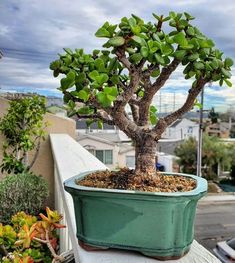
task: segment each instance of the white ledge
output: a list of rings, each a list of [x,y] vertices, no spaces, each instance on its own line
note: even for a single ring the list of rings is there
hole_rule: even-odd
[[[57,192],[56,198],[60,197],[57,202],[63,202],[68,231],[75,257],[76,263],[151,263],[163,262],[146,257],[138,253],[112,249],[105,251],[98,251],[88,252],[84,250],[78,245],[76,235],[76,229],[73,204],[71,196],[63,190],[63,182],[81,172],[107,168],[104,164],[87,151],[82,146],[69,136],[64,134],[51,134],[50,136],[55,166],[55,176],[58,183],[56,191],[60,191],[59,196]],[[220,261],[196,241],[194,241],[188,254],[178,260],[163,261],[167,263],[220,263]]]

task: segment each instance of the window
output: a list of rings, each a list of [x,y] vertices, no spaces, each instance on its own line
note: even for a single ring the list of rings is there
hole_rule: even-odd
[[[129,168],[134,168],[135,166],[135,156],[128,156],[127,154],[126,159],[126,166]]]
[[[188,128],[188,133],[192,134],[193,132],[193,128],[194,127],[190,126]]]
[[[105,164],[113,164],[113,151],[111,150],[96,150],[95,152],[95,156],[102,162]]]

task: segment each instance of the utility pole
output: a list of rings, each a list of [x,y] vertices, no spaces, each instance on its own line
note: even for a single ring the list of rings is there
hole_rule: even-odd
[[[161,113],[161,92],[160,90],[159,97],[159,105],[160,103],[159,108],[159,113]]]
[[[175,112],[175,95],[176,95],[174,91],[173,96],[173,112]]]
[[[201,92],[201,104],[199,120],[199,134],[198,139],[197,156],[197,176],[201,177],[202,175],[201,171],[202,163],[202,144],[203,126],[203,112],[204,94],[204,86]]]
[[[202,153],[203,135],[203,116],[204,108],[203,110],[204,104],[204,86],[201,92],[201,99],[200,104],[201,104],[199,120],[199,135],[198,140],[197,157],[197,176],[202,176],[201,167],[202,169]],[[212,83],[210,81],[208,84],[208,87],[211,87]]]

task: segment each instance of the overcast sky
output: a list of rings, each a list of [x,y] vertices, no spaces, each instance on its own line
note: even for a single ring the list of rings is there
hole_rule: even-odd
[[[0,63],[0,87],[2,91],[37,91],[43,94],[60,94],[56,89],[59,85],[59,79],[54,79],[49,69],[49,63],[56,58],[56,54],[62,51],[62,47],[78,48],[82,47],[88,52],[96,48],[100,48],[103,40],[97,39],[94,35],[98,27],[106,21],[113,23],[119,22],[121,17],[128,16],[133,13],[141,17],[146,21],[153,21],[152,12],[166,15],[171,11],[183,12],[187,11],[197,18],[192,22],[200,28],[202,32],[215,41],[216,46],[224,52],[225,56],[229,56],[235,60],[235,0],[229,0],[176,0],[167,0],[163,1],[157,0],[120,0],[116,1],[110,0],[21,0],[0,0],[0,49],[5,54]],[[175,93],[176,105],[180,105],[185,98],[190,83],[183,79],[180,68],[168,82],[166,87],[162,92],[162,102],[165,108],[170,109]],[[233,88],[224,87],[220,88],[216,83],[211,87],[206,87],[206,101],[207,107],[215,106],[219,110],[226,109],[231,105],[235,104],[235,76],[232,76]],[[154,101],[158,102],[159,97]]]

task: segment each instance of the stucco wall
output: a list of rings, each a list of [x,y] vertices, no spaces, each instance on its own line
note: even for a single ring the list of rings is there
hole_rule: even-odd
[[[33,167],[32,166],[32,171],[38,175],[42,175],[47,180],[49,184],[50,196],[47,204],[52,208],[54,204],[54,165],[52,153],[49,138],[49,134],[53,133],[56,134],[61,133],[70,135],[73,138],[75,138],[75,132],[76,124],[72,119],[64,118],[48,113],[46,113],[44,121],[48,123],[46,130],[47,135],[45,141],[42,141],[38,157]],[[0,97],[0,117],[6,113],[8,106],[8,101]],[[0,135],[0,164],[2,161],[2,146],[4,139],[2,135]],[[32,156],[33,152],[31,155]]]

